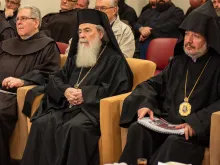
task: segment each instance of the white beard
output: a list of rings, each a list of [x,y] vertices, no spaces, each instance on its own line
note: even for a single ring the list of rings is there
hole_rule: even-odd
[[[207,44],[206,42],[203,46],[204,47],[200,47],[202,48],[198,49],[196,53],[190,53],[190,51],[187,51],[185,48],[185,44],[184,46],[184,50],[185,54],[192,58],[192,59],[196,59],[200,57],[206,53],[208,49]]]
[[[76,61],[76,66],[79,67],[91,67],[95,65],[97,61],[97,58],[101,48],[102,43],[98,36],[95,37],[89,44],[89,46],[85,46],[85,43],[87,43],[89,43],[84,39],[79,39],[78,46]],[[84,43],[80,43],[83,42],[84,42]]]

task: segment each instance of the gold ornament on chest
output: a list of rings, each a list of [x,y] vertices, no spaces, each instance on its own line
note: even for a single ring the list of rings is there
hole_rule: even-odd
[[[193,87],[188,96],[187,98],[186,93],[188,78],[188,68],[187,71],[185,81],[185,87],[184,91],[185,89],[184,93],[185,91],[184,96],[185,96],[184,98],[184,102],[181,103],[179,107],[179,114],[182,116],[188,116],[191,112],[192,107],[190,103],[189,104],[189,99],[194,90],[198,83],[207,65],[211,58],[211,56],[210,56],[202,70]]]

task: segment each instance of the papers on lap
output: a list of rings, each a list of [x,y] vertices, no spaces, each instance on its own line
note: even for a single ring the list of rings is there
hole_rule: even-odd
[[[170,162],[164,163],[158,162],[158,165],[193,165],[191,164],[184,164],[176,162]]]
[[[184,133],[184,129],[176,129],[175,126],[178,126],[170,123],[169,123],[163,119],[157,118],[155,116],[153,122],[149,117],[145,117],[143,118],[138,120],[138,123],[156,132],[168,134],[170,134],[183,135]]]

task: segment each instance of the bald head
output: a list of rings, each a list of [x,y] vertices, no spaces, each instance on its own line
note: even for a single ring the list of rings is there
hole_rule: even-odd
[[[191,7],[196,8],[202,5],[203,4],[203,0],[191,0],[189,1],[191,6]]]
[[[77,0],[77,2],[75,6],[75,8],[81,9],[85,9],[88,8],[90,1],[88,0]]]

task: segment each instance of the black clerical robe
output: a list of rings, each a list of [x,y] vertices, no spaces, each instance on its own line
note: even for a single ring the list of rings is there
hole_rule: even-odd
[[[27,40],[23,40],[17,37],[6,40],[1,43],[0,50],[0,83],[1,85],[4,79],[11,76],[12,77],[19,78],[25,81],[25,85],[33,84],[40,85],[44,85],[49,73],[57,71],[59,69],[60,59],[60,54],[55,42],[50,38],[41,33],[37,33]],[[0,92],[0,146],[0,165],[10,165],[9,144],[9,139],[15,126],[17,118],[17,109],[16,88],[11,89],[7,89],[0,85],[0,88],[5,91],[11,92],[16,94],[8,94]]]
[[[184,54],[185,55],[176,56],[171,62],[166,69],[156,76],[138,85],[131,95],[125,99],[121,116],[120,125],[123,127],[129,127],[128,140],[124,151],[120,160],[131,164],[135,162],[138,157],[143,157],[147,158],[150,165],[156,165],[158,161],[166,162],[171,161],[175,161],[190,164],[197,165],[201,164],[203,157],[205,146],[208,146],[210,135],[210,131],[211,117],[212,113],[218,111],[220,106],[220,56],[211,50],[207,54],[199,58],[194,62],[191,58]],[[150,108],[153,111],[155,116],[161,117],[170,122],[176,124],[187,123],[192,127],[196,134],[195,136],[186,141],[183,136],[167,135],[156,133],[136,123],[138,110],[144,107]],[[185,117],[181,116],[179,113],[179,106],[184,100],[184,89],[187,69],[188,71],[188,78],[186,90],[186,96],[188,96],[207,61],[211,56],[211,58],[189,99],[192,109],[191,114]]]
[[[120,6],[119,7],[119,16],[121,20],[125,20],[128,21],[129,25],[133,28],[137,20],[137,15],[135,10],[131,7],[125,3]]]
[[[48,35],[52,38],[57,42],[63,42],[68,44],[68,43],[70,39],[73,35],[73,32],[77,30],[75,29],[74,29],[76,22],[77,18],[76,17],[76,13],[77,9],[73,9],[73,10],[56,13],[50,13],[43,17],[42,22],[42,27],[41,29],[48,32]]]
[[[1,42],[10,38],[12,38],[16,36],[16,33],[9,23],[5,21],[0,21],[0,42]]]
[[[11,17],[6,18],[5,15],[5,11],[0,10],[0,20],[3,20],[9,22],[12,28],[16,31],[16,19],[18,11],[19,10],[14,11],[14,15]]]
[[[172,4],[171,5],[166,11],[160,12],[155,9],[149,9],[142,13],[137,22],[135,26],[136,34],[139,35],[139,28],[143,26],[147,26],[152,28],[151,33],[151,37],[154,38],[178,38],[180,34],[178,27],[182,22],[184,18],[184,14],[183,10],[179,8]]]
[[[22,161],[21,165],[30,165],[28,164],[37,165],[64,165],[71,164],[78,165],[99,164],[98,149],[98,141],[100,136],[99,117],[100,117],[99,108],[100,99],[111,96],[116,95],[130,91],[132,87],[132,80],[128,73],[129,73],[128,65],[126,63],[125,59],[115,51],[109,47],[107,47],[96,64],[80,85],[84,101],[81,105],[74,106],[70,108],[67,100],[64,96],[64,93],[67,88],[72,87],[77,83],[78,77],[79,81],[86,75],[90,68],[83,68],[82,75],[79,77],[81,68],[77,68],[75,64],[75,56],[69,56],[67,62],[62,70],[53,77],[47,87],[46,94],[40,107],[32,120],[32,127]]]

